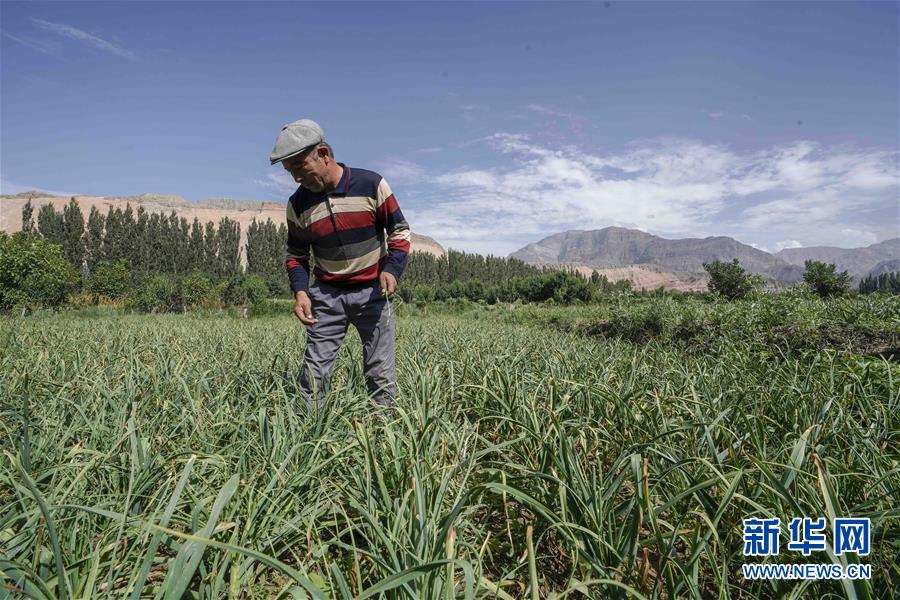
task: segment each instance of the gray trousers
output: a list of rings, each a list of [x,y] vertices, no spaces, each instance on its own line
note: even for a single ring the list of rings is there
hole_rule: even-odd
[[[392,404],[396,394],[394,328],[389,302],[381,295],[377,280],[370,285],[348,289],[330,285],[323,282],[314,282],[308,291],[312,304],[313,317],[319,321],[307,327],[307,345],[303,365],[299,378],[301,392],[309,405],[320,405],[324,402],[335,361],[349,325],[353,325],[359,333],[363,346],[363,362],[365,378],[369,394],[376,403],[383,405]]]

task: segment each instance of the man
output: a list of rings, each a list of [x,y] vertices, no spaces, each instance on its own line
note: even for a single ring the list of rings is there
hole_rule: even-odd
[[[288,236],[286,266],[296,300],[294,313],[307,328],[307,347],[299,380],[302,393],[310,405],[321,403],[324,399],[333,366],[349,324],[357,329],[363,344],[363,363],[367,387],[373,400],[382,405],[392,405],[396,391],[393,315],[388,299],[395,291],[407,262],[410,245],[410,231],[387,182],[375,172],[350,167],[336,161],[320,126],[312,120],[302,119],[283,126],[270,157],[271,165],[280,162],[300,186],[290,198],[287,207]],[[315,281],[310,284],[311,272]]]

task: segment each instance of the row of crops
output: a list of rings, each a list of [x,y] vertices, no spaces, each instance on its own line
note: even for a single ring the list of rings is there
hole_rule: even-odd
[[[215,315],[117,316],[87,319],[64,313],[0,320],[0,593],[39,598],[629,598],[888,598],[900,584],[900,388],[900,369],[889,355],[816,345],[766,349],[779,338],[731,335],[718,310],[651,299],[633,310],[635,323],[648,311],[659,311],[657,335],[623,335],[629,306],[570,309],[473,310],[454,315],[398,310],[399,407],[379,411],[366,401],[358,337],[351,335],[340,356],[327,409],[309,412],[298,403],[294,383],[305,339],[302,327],[287,316],[244,320]],[[744,517],[780,517],[784,529],[792,517],[871,517],[874,545],[868,558],[823,553],[812,562],[870,562],[872,581],[750,581],[741,575]],[[891,332],[899,326],[897,305],[884,298],[855,307],[822,304],[796,308],[791,317],[836,321]],[[703,346],[684,345],[671,333],[682,314],[720,323]],[[745,322],[759,317],[759,307],[734,303],[721,311],[746,310]],[[806,562],[801,555],[784,553],[773,561]]]

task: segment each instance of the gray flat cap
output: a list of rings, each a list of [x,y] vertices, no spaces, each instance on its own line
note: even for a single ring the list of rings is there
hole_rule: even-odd
[[[324,132],[317,123],[309,119],[301,119],[288,124],[283,127],[277,139],[270,157],[270,163],[274,164],[301,153],[308,148],[324,141]]]

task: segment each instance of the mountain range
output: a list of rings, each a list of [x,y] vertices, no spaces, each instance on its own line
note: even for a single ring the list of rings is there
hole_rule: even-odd
[[[817,247],[789,249],[772,254],[724,236],[678,239],[667,239],[638,230],[616,227],[608,227],[600,230],[572,230],[552,235],[514,252],[510,256],[535,265],[562,265],[574,267],[585,273],[595,270],[611,279],[609,270],[629,268],[639,273],[654,273],[646,285],[640,285],[631,277],[636,287],[662,287],[680,289],[705,289],[706,279],[703,263],[718,260],[729,261],[736,257],[747,271],[760,274],[772,288],[801,281],[804,270],[804,261],[809,259],[835,263],[839,270],[847,270],[855,281],[869,274],[897,270],[900,265],[900,238],[891,239],[863,248],[846,249],[831,247]]]

